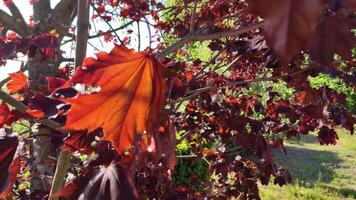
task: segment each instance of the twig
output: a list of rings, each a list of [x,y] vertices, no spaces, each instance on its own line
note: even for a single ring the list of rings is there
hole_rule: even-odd
[[[315,69],[321,67],[319,66],[313,66],[315,67],[311,67],[300,70],[290,74],[279,76],[274,77],[266,78],[265,77],[256,79],[240,81],[236,82],[230,82],[224,85],[220,86],[215,86],[217,85],[212,86],[208,86],[203,88],[201,88],[187,92],[191,95],[189,95],[183,98],[169,103],[170,104],[174,104],[179,103],[184,101],[189,100],[201,94],[215,89],[227,87],[232,86],[237,86],[246,84],[251,83],[267,81],[276,81],[276,80],[294,76],[309,70]]]
[[[163,58],[166,56],[182,47],[182,46],[188,42],[195,41],[201,41],[218,39],[222,37],[235,37],[242,34],[255,29],[262,27],[263,23],[261,21],[260,23],[242,28],[232,31],[219,32],[215,33],[205,34],[199,34],[200,32],[204,30],[204,28],[199,29],[190,34],[187,35],[181,39],[179,41],[168,47],[158,54],[157,55],[158,58]]]
[[[198,0],[195,0],[193,9],[190,23],[190,33],[193,33],[195,28],[195,23],[196,11]]]
[[[141,38],[140,27],[140,23],[141,22],[137,21],[137,28],[138,34],[137,32],[138,36],[138,53],[140,51],[141,43]]]
[[[91,7],[96,11],[98,15],[109,27],[115,35],[121,44],[123,44],[123,42],[118,35],[114,29],[108,21],[107,21],[103,18],[98,10],[93,3],[90,3]]]

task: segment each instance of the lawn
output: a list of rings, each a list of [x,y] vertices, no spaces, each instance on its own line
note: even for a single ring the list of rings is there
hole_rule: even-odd
[[[262,200],[319,200],[356,199],[356,135],[352,136],[343,130],[338,130],[340,140],[336,146],[320,146],[315,135],[310,135],[304,136],[298,140],[289,141],[286,145],[287,153],[286,157],[281,152],[276,152],[277,163],[281,164],[290,171],[293,177],[293,182],[286,186],[280,187],[272,183],[267,186],[261,186],[260,193]]]

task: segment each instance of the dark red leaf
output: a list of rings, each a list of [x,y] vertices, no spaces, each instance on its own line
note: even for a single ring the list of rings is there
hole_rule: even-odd
[[[314,58],[323,64],[327,66],[332,64],[334,54],[337,53],[342,56],[342,58],[347,60],[351,60],[351,56],[352,50],[356,45],[356,39],[354,35],[351,31],[352,27],[350,21],[347,16],[339,15],[338,14],[334,16],[325,16],[322,22],[317,29],[318,38],[316,46],[313,49],[312,54]]]
[[[339,139],[337,134],[335,130],[334,129],[330,129],[329,127],[324,126],[322,127],[321,127],[318,133],[318,139],[321,145],[325,145],[323,144],[330,145],[328,144],[334,145],[336,144],[338,139]]]
[[[95,139],[95,137],[100,135],[101,131],[100,130],[96,130],[91,133],[87,133],[86,131],[75,131],[71,132],[69,136],[67,136],[64,140],[64,145],[62,149],[62,151],[69,151],[73,152],[78,151],[81,153],[88,153],[92,152],[92,148],[91,150],[90,145]]]
[[[49,92],[53,93],[51,92],[53,92],[64,84],[66,81],[65,79],[61,78],[47,77],[48,87]]]
[[[13,137],[7,137],[3,138],[0,138],[0,172],[1,170],[0,177],[0,199],[7,197],[11,194],[12,186],[16,180],[16,176],[18,172],[20,167],[19,162],[19,158],[14,158],[17,149],[18,143],[18,139]]]
[[[311,44],[316,35],[316,29],[321,19],[323,8],[321,2],[318,0],[268,0],[270,1],[262,0],[249,0],[249,10],[253,13],[259,15],[264,18],[264,31],[268,44],[271,46],[278,56],[282,65],[286,65],[304,48]]]
[[[108,165],[103,165],[99,166],[91,167],[87,169],[83,176],[79,177],[67,185],[60,191],[53,196],[61,196],[71,200],[80,198],[83,199],[96,199],[115,200],[119,200],[123,199],[132,200],[139,199],[138,194],[134,185],[130,174],[127,169],[118,163],[113,162]]]

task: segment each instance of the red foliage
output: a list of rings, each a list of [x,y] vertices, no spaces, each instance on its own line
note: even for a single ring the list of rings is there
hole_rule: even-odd
[[[185,0],[175,6],[167,7],[156,1],[132,0],[101,0],[91,2],[97,11],[92,17],[107,24],[128,21],[143,22],[152,16],[154,31],[150,32],[151,40],[157,37],[157,48],[135,53],[122,45],[126,44],[135,45],[135,34],[131,28],[117,38],[113,30],[99,30],[97,37],[103,37],[105,42],[119,41],[123,44],[114,48],[110,53],[98,52],[95,58],[87,58],[72,76],[73,67],[67,65],[46,81],[38,92],[29,88],[27,78],[23,73],[10,74],[11,80],[7,85],[11,94],[18,93],[20,101],[28,107],[27,113],[19,114],[3,102],[0,106],[0,127],[10,125],[20,118],[52,119],[71,132],[67,137],[52,133],[51,144],[61,150],[88,154],[95,153],[98,157],[85,163],[73,159],[74,166],[69,171],[75,175],[75,179],[56,195],[72,199],[82,198],[113,199],[225,199],[238,196],[244,199],[260,199],[258,192],[258,183],[267,184],[272,181],[281,186],[292,181],[290,173],[276,164],[272,149],[277,148],[288,154],[283,144],[284,138],[298,137],[317,130],[320,144],[335,145],[338,139],[335,127],[342,126],[353,135],[356,118],[346,106],[350,100],[345,95],[326,87],[312,88],[307,78],[323,73],[339,78],[348,86],[356,88],[355,60],[350,53],[356,42],[354,34],[351,30],[356,26],[355,5],[354,0],[228,0],[215,0],[199,1],[197,9],[193,9],[197,1]],[[0,39],[0,57],[3,61],[17,57],[18,53],[27,54],[31,60],[39,53],[41,62],[51,67],[61,61],[59,45],[65,35],[41,34],[29,37],[11,33]],[[181,142],[187,142],[194,161],[203,161],[209,163],[204,172],[209,176],[216,175],[214,183],[195,174],[190,175],[188,184],[184,185],[172,178],[176,172],[176,145]],[[11,147],[6,144],[0,147],[0,168],[7,172],[0,176],[1,189],[9,194],[18,170],[17,162],[12,164],[16,143]],[[196,47],[206,48],[190,40],[209,40],[206,45],[213,52],[209,61],[197,58]],[[270,83],[280,81],[295,91],[287,97],[273,87],[268,87]],[[165,45],[158,33],[165,34],[172,38],[178,38],[178,43],[164,50]],[[257,23],[263,17],[263,26],[236,34],[240,30]],[[177,50],[164,59],[160,52]],[[201,191],[194,190],[193,183],[203,186]],[[335,53],[341,56],[343,60],[334,60]],[[36,32],[37,21],[30,30]],[[177,143],[176,133],[181,137]],[[264,81],[270,81],[265,84],[257,84]],[[8,6],[12,1],[4,1]]]

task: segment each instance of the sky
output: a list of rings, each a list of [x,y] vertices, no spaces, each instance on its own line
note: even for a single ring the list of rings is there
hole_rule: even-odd
[[[103,51],[110,51],[114,47],[114,43],[105,43],[99,38],[89,40],[87,52],[87,56],[93,56],[98,50]],[[0,66],[0,81],[7,77],[9,73],[17,72],[20,68],[22,62],[26,60],[26,56],[22,56],[19,60],[8,60],[6,66]],[[29,0],[12,0],[17,5],[25,20],[29,22],[30,17],[32,14],[32,7],[29,3]],[[141,50],[149,46],[149,32],[146,23],[140,23],[141,41]],[[91,24],[91,29],[89,35],[95,34],[97,30],[109,30],[107,26],[103,21],[99,23],[95,23],[96,25]],[[60,48],[67,53],[64,55],[72,58],[75,53],[74,50],[75,44],[73,43],[70,43]],[[138,40],[137,34],[133,33],[131,40],[130,48],[137,48]],[[123,24],[115,19],[110,23],[114,28],[119,26]],[[6,7],[3,3],[3,1],[0,1],[0,9],[1,9],[9,13],[8,9]],[[53,7],[61,0],[51,0],[51,7]],[[121,32],[117,32],[120,37],[126,35],[125,30]],[[135,24],[130,28],[133,30],[137,30],[137,25]],[[152,27],[150,27],[152,34],[154,34],[154,31]],[[76,24],[75,20],[73,23]],[[152,20],[148,19],[150,22]]]

